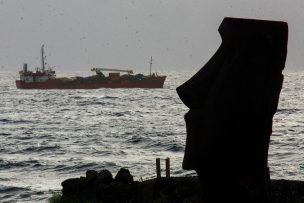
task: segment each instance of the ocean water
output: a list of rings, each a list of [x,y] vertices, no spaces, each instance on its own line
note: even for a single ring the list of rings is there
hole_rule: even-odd
[[[155,177],[155,158],[161,157],[163,170],[165,160],[168,156],[171,160],[171,176],[190,176],[196,174],[192,171],[184,171],[181,167],[186,137],[185,126],[183,115],[187,112],[187,108],[181,103],[175,91],[176,87],[189,79],[195,72],[166,72],[167,78],[164,89],[108,89],[86,90],[17,90],[14,82],[18,76],[15,72],[2,72],[0,74],[0,202],[45,202],[53,193],[60,192],[61,188],[60,184],[64,179],[84,176],[86,170],[91,169],[98,170],[107,169],[111,171],[114,176],[121,167],[127,167],[136,180],[147,179]],[[282,179],[304,180],[304,72],[285,72],[285,79],[278,110],[274,118],[274,127],[269,154],[269,163],[272,179]]]

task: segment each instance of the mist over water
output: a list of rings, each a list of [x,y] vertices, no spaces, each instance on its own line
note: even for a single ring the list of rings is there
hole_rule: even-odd
[[[0,72],[0,200],[4,202],[43,202],[54,193],[61,190],[61,182],[68,178],[84,176],[86,170],[91,169],[97,170],[108,169],[114,176],[121,167],[127,167],[136,179],[146,179],[155,177],[155,158],[159,157],[164,159],[169,156],[171,160],[171,176],[184,176],[195,175],[194,171],[183,171],[181,167],[185,143],[186,133],[183,115],[188,111],[176,94],[175,88],[191,77],[195,72],[172,72],[166,73],[167,77],[164,89],[107,89],[85,90],[18,90],[15,86],[16,73],[8,72]],[[304,180],[304,119],[303,115],[304,107],[304,72],[286,72],[278,111],[274,119],[274,126],[269,155],[269,162],[272,179],[282,178]]]

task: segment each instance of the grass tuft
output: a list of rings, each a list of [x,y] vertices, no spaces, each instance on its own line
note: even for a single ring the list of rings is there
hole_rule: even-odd
[[[53,194],[53,196],[48,199],[49,203],[60,203],[61,201],[61,195],[59,194]]]

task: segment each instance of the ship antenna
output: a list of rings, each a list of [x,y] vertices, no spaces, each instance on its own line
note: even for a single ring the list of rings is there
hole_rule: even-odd
[[[152,57],[151,55],[150,64],[150,77],[151,75],[152,63]]]
[[[45,67],[44,54],[44,43],[41,48],[41,55],[42,67],[42,71],[45,72]]]

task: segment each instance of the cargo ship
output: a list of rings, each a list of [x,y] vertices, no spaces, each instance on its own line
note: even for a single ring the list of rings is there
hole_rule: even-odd
[[[69,77],[71,78],[64,77],[56,78],[56,72],[50,67],[46,68],[45,58],[44,53],[44,45],[42,45],[41,50],[41,56],[42,68],[36,68],[35,72],[28,70],[27,64],[23,64],[23,69],[19,71],[20,79],[16,81],[16,87],[19,89],[87,89],[110,88],[163,88],[166,76],[161,76],[156,73],[151,73],[152,61],[152,56],[150,62],[150,75],[136,74],[134,75],[132,70],[125,70],[113,68],[92,68],[91,71],[93,71],[97,74],[91,76],[83,77]],[[109,72],[107,76],[103,72]]]

